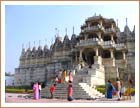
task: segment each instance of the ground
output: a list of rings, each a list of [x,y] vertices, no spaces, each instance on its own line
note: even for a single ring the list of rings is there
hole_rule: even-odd
[[[9,103],[68,103],[70,102],[65,99],[52,99],[42,98],[38,100],[34,100],[33,98],[27,98],[28,94],[20,94],[10,93],[6,93],[6,97],[5,99],[6,101],[4,102]],[[130,101],[130,98],[129,100],[125,100],[117,101],[117,98],[115,97],[112,99],[101,98],[93,100],[73,100],[72,103],[134,103],[135,101],[135,97],[133,96]]]

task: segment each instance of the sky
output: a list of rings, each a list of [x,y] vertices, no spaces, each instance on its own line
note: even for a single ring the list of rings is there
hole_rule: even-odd
[[[130,5],[124,4],[126,5],[120,3],[119,5],[114,4],[110,5],[6,5],[5,8],[5,72],[9,72],[14,73],[16,67],[17,69],[19,65],[19,59],[21,52],[23,43],[26,50],[29,46],[29,41],[31,49],[34,45],[34,41],[35,41],[35,45],[38,49],[39,43],[39,39],[40,41],[40,45],[44,46],[46,43],[49,47],[54,41],[56,32],[55,29],[56,27],[59,31],[59,35],[63,38],[66,34],[65,30],[67,27],[67,33],[70,39],[73,32],[72,28],[73,28],[74,25],[74,33],[78,35],[80,32],[80,26],[84,24],[85,19],[92,16],[101,14],[103,17],[108,18],[112,18],[116,21],[118,18],[118,25],[121,31],[123,31],[126,24],[126,17],[127,19],[128,25],[131,31],[132,31],[135,24],[137,28],[138,22],[138,14],[139,16],[138,8],[139,10],[138,5]]]

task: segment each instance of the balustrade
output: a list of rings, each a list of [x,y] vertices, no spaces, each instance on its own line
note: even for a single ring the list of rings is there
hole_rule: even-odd
[[[88,31],[98,30],[99,29],[104,30],[103,26],[99,25],[95,26],[87,27],[82,30],[83,32]]]
[[[118,44],[115,44],[115,48],[118,49],[123,49],[127,47],[122,43]]]
[[[115,29],[111,28],[109,28],[104,30],[106,31],[104,32],[108,33],[115,32]]]
[[[93,45],[97,45],[97,42],[100,40],[97,38],[91,38],[93,39],[81,40],[80,41],[77,45],[80,46]]]

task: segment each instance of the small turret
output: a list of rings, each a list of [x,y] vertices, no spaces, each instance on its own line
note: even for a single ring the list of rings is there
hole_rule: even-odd
[[[127,17],[126,19],[126,26],[124,28],[124,34],[128,37],[129,37],[131,32],[128,26],[127,21]]]
[[[69,38],[67,34],[67,30],[66,29],[66,34],[63,41],[64,50],[66,48],[70,48],[70,43],[71,45]]]

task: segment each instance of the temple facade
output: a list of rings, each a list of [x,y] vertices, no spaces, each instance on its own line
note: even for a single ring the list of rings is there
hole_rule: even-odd
[[[118,77],[125,82],[127,82],[129,74],[134,80],[135,76],[135,26],[133,31],[130,30],[127,24],[127,19],[126,24],[122,33],[119,28],[117,23],[112,19],[108,19],[104,17],[100,15],[98,16],[93,16],[86,19],[84,23],[81,27],[81,31],[78,35],[74,34],[74,29],[70,40],[66,32],[63,41],[61,36],[56,36],[55,41],[48,49],[47,45],[43,46],[43,47],[39,45],[37,49],[36,47],[25,49],[23,48],[21,53],[19,66],[15,70],[15,82],[14,84],[18,86],[23,85],[30,85],[32,82],[37,81],[44,82],[48,82],[52,81],[55,77],[57,75],[64,69],[68,71],[75,70],[76,72],[75,76],[77,76],[76,79],[79,82],[85,82],[93,86],[100,85],[104,85],[107,80],[109,79],[113,81]]]

